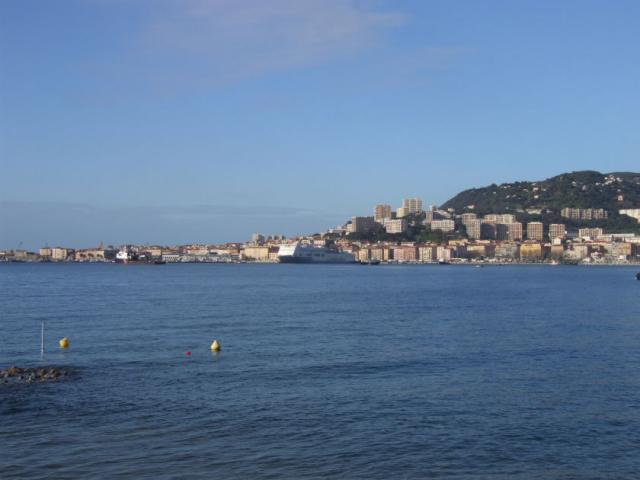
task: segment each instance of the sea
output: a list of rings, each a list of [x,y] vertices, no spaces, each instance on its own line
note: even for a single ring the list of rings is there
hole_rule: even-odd
[[[639,267],[524,266],[380,265],[169,264],[155,265],[0,263],[0,367],[52,365],[70,368],[71,378],[38,384],[0,384],[0,478],[5,479],[550,479],[640,479],[640,282],[634,278]],[[70,347],[61,351],[57,340],[67,336]],[[209,349],[214,338],[223,346],[217,354]],[[44,353],[41,357],[41,329],[44,321]]]

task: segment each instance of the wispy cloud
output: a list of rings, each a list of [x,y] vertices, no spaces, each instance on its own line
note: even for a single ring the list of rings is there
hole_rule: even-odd
[[[340,74],[321,80],[327,84],[340,83],[341,88],[361,88],[385,86],[423,84],[430,81],[433,71],[446,67],[468,49],[449,45],[402,44],[392,40],[393,36],[409,27],[412,18],[392,2],[377,0],[139,0],[133,3],[122,0],[79,0],[106,8],[127,12],[133,7],[135,21],[130,22],[114,48],[119,51],[116,56],[105,55],[88,61],[82,67],[103,90],[103,95],[90,95],[91,101],[110,101],[125,92],[148,93],[171,96],[187,88],[192,92],[235,85],[244,81],[279,74],[340,65]]]
[[[351,55],[374,44],[379,34],[384,30],[402,25],[406,19],[400,13],[372,10],[370,1],[333,0],[156,0],[141,37],[146,53],[151,56],[161,57],[172,56],[179,59],[185,67],[195,67],[215,75],[221,80],[233,79],[296,67],[316,64]]]

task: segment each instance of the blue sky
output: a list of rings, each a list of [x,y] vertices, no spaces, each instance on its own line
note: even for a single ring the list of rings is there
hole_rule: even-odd
[[[440,204],[462,189],[507,181],[544,178],[566,171],[588,169],[607,171],[639,170],[640,1],[575,1],[281,0],[23,0],[0,2],[0,248],[54,244],[87,246],[99,243],[147,242],[151,243],[216,242],[246,239],[253,232],[294,234],[318,231],[342,222],[354,214],[369,214],[374,203],[398,205],[403,197],[418,195],[428,204]]]

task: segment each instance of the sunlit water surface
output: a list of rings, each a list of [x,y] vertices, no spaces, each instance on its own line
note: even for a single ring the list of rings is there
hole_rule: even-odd
[[[0,385],[0,478],[222,478],[227,479],[308,478],[522,478],[640,478],[640,284],[634,277],[636,269],[599,267],[314,266],[310,265],[185,265],[139,266],[64,264],[0,264],[0,366],[66,365],[75,368],[73,380],[29,385]],[[46,321],[44,361],[40,361],[40,327]],[[213,338],[221,339],[223,350],[217,356],[208,349]],[[57,349],[57,340],[66,335],[71,341],[68,351]]]

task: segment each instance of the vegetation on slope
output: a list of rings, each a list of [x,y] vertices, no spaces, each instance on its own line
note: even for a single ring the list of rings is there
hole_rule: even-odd
[[[620,172],[605,174],[594,171],[581,171],[562,174],[542,181],[523,181],[498,185],[494,184],[481,188],[476,188],[463,191],[442,205],[443,209],[454,208],[456,213],[473,212],[482,215],[489,213],[514,213],[521,222],[540,220],[546,223],[564,223],[571,227],[595,226],[602,227],[608,232],[618,232],[622,231],[635,232],[640,231],[640,224],[630,217],[618,213],[619,209],[632,208],[640,208],[640,173]],[[560,212],[563,207],[582,208],[602,208],[609,213],[609,219],[594,221],[571,221],[561,217]]]

